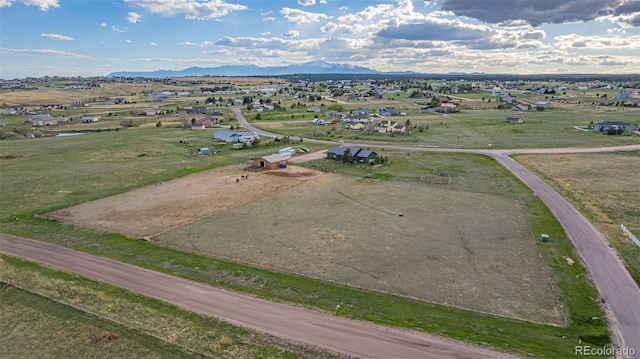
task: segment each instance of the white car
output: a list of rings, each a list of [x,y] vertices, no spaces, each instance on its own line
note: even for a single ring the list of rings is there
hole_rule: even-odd
[[[344,143],[344,140],[341,139],[336,142],[338,143]]]

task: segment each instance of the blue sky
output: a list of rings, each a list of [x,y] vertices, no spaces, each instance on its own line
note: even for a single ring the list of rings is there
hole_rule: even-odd
[[[162,69],[178,70],[193,66],[206,67],[245,64],[276,66],[321,60],[329,62],[362,66],[382,71],[521,73],[640,73],[640,0],[431,0],[427,1],[393,0],[298,0],[280,1],[257,0],[0,0],[0,79],[48,76],[101,76],[117,71],[150,71]]]

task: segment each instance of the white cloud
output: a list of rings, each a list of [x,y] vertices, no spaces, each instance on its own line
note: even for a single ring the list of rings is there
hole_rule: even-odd
[[[129,12],[126,17],[127,21],[134,24],[138,22],[142,17],[143,16],[135,12]]]
[[[299,31],[295,30],[291,30],[287,32],[282,34],[282,36],[289,37],[296,37],[300,35]]]
[[[103,27],[107,27],[107,23],[105,22],[103,22],[98,26]]]
[[[295,23],[315,23],[320,21],[320,19],[331,18],[331,17],[325,14],[319,13],[306,12],[298,9],[293,9],[285,7],[285,8],[281,9],[280,13],[290,22]]]
[[[49,33],[50,34],[42,33],[39,35],[42,37],[49,38],[54,40],[69,41],[73,40],[73,38],[64,35]]]
[[[154,42],[149,42],[149,45],[152,46],[158,46],[158,44]]]
[[[49,56],[62,57],[81,58],[95,60],[93,57],[85,55],[74,53],[57,50],[49,49],[20,49],[4,48],[0,48],[0,53],[9,55],[22,54],[34,55]]]
[[[132,43],[132,40],[128,39],[126,39],[125,42],[129,44]]]
[[[277,19],[274,17],[264,17],[262,20],[265,22],[275,21]]]
[[[233,11],[248,10],[248,6],[228,3],[222,0],[179,0],[175,1],[171,0],[124,0],[128,3],[145,9],[151,12],[165,15],[174,16],[179,14],[184,15],[186,19],[207,20],[214,19],[225,16]]]
[[[261,34],[262,36],[266,36],[271,35],[271,32],[267,31],[266,32],[262,32]]]
[[[608,36],[586,36],[575,34],[570,34],[553,37],[556,42],[556,47],[563,49],[574,49],[572,50],[587,48],[591,50],[596,49],[614,49],[618,50],[623,49],[640,49],[640,36],[630,36],[622,37],[611,34]]]
[[[113,24],[110,28],[114,31],[123,33],[127,31],[128,29],[127,27],[121,28],[119,28],[114,25]]]
[[[338,25],[336,23],[332,22],[329,22],[322,27],[321,26],[321,31],[324,32],[332,32],[337,30],[338,29]]]
[[[298,0],[298,4],[302,6],[311,6],[316,4],[316,1],[314,0]]]
[[[177,45],[188,46],[198,46],[198,44],[193,42],[187,41],[183,41],[185,42],[181,42]]]
[[[0,0],[0,8],[4,7],[8,7],[12,5],[12,3],[17,2],[24,4],[26,6],[37,6],[41,11],[47,11],[51,8],[59,8],[59,0]]]

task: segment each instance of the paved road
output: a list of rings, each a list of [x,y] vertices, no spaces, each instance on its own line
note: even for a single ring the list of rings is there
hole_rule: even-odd
[[[219,318],[230,323],[298,342],[321,347],[349,355],[367,358],[469,358],[516,358],[509,355],[470,345],[413,331],[385,327],[284,304],[271,302],[250,296],[211,287],[207,285],[151,271],[113,260],[80,252],[49,243],[22,238],[0,233],[0,252],[39,262],[93,279],[120,287],[171,303],[188,310],[205,315]]]
[[[640,358],[640,289],[626,269],[614,249],[610,247],[601,233],[565,199],[537,176],[508,156],[514,154],[583,153],[625,151],[640,150],[640,145],[588,148],[507,149],[485,150],[433,148],[409,146],[379,145],[374,146],[395,149],[419,151],[476,153],[491,156],[513,173],[539,196],[560,222],[587,268],[596,287],[601,295],[605,299],[611,323],[611,329],[624,346],[634,348],[636,352],[635,358]],[[242,116],[239,109],[236,114],[242,125],[249,129],[254,129]],[[276,134],[261,131],[272,137]],[[366,143],[356,144],[365,147]]]
[[[493,154],[492,156],[533,190],[554,214],[562,225],[588,270],[597,289],[606,300],[606,305],[610,311],[610,317],[613,321],[611,328],[622,341],[621,345],[636,349],[635,358],[640,358],[640,290],[620,260],[614,249],[610,248],[602,234],[564,198],[542,180],[506,154]]]

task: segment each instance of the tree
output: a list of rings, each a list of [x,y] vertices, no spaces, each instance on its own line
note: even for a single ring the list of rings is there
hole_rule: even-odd
[[[356,161],[355,160],[349,148],[348,147],[345,151],[343,156],[342,157],[342,163],[347,164],[352,164]]]
[[[196,122],[196,119],[194,118],[191,119],[191,123],[193,126]]]
[[[411,122],[408,118],[405,123],[405,130],[404,135],[407,136],[411,133]]]
[[[256,120],[261,120],[262,118],[262,116],[259,112],[255,117]]]
[[[260,142],[259,138],[254,138],[254,139],[251,144],[252,149],[253,148],[257,148],[260,144]]]
[[[162,126],[161,120],[160,122],[159,120],[156,124],[157,129],[158,128]]]

